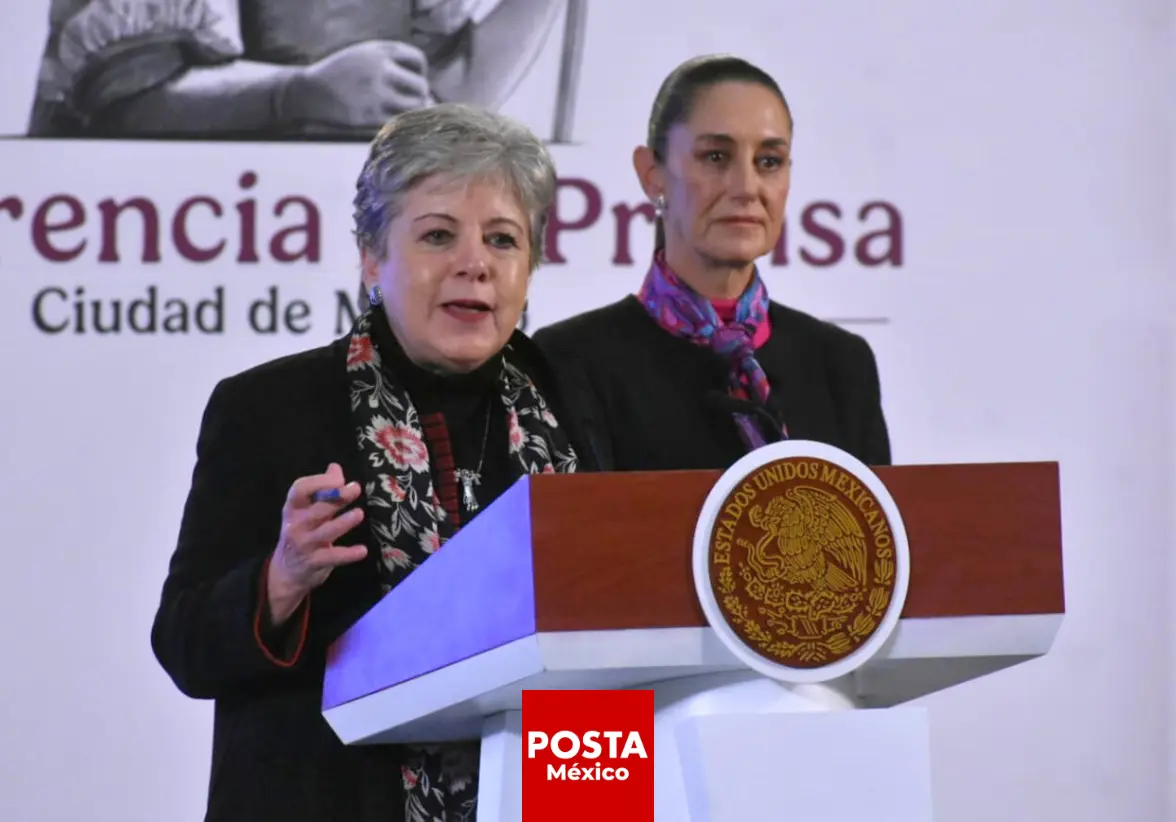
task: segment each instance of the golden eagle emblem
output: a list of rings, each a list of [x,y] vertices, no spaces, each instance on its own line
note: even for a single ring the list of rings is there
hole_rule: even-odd
[[[741,538],[738,543],[748,550],[747,560],[759,583],[770,584],[780,580],[790,584],[811,586],[816,591],[846,592],[860,589],[866,582],[867,551],[865,534],[846,506],[833,494],[811,486],[794,486],[762,507],[755,504],[748,514],[752,526],[763,531],[763,535],[753,544]]]
[[[720,609],[735,632],[758,652],[781,664],[801,668],[824,666],[851,654],[876,631],[890,603],[895,584],[895,558],[887,520],[876,500],[837,465],[810,460],[797,462],[786,459],[760,469],[727,500],[712,537],[711,581]]]

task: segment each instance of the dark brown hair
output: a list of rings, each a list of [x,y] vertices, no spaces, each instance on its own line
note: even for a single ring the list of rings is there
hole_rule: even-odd
[[[766,72],[745,60],[729,55],[707,55],[694,58],[678,66],[663,82],[653,104],[648,127],[647,143],[658,163],[665,163],[668,135],[673,126],[686,122],[700,93],[711,86],[726,82],[744,82],[760,85],[776,95],[783,105],[791,127],[793,123],[792,114],[784,94],[774,79]],[[656,221],[655,249],[664,249],[665,237],[664,226],[660,217]]]

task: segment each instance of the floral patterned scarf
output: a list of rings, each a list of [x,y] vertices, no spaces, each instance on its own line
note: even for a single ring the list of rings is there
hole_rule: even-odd
[[[458,529],[440,500],[432,475],[433,462],[418,412],[392,369],[385,366],[372,326],[375,308],[360,315],[353,326],[347,360],[352,415],[365,472],[362,478],[369,523],[381,560],[378,565],[384,590],[388,591],[437,551]],[[569,473],[577,471],[577,457],[568,438],[532,380],[510,361],[510,345],[503,352],[503,366],[499,379],[501,409],[505,409],[508,452],[518,474]],[[406,798],[406,819],[410,822],[431,822],[435,819],[475,819],[477,783],[475,779],[478,745],[427,746],[416,750],[401,769]]]
[[[373,340],[370,311],[359,315],[352,330],[347,362],[352,413],[366,472],[363,482],[367,508],[386,510],[388,515],[378,518],[369,509],[370,523],[382,561],[383,583],[388,590],[434,553],[458,530],[444,509],[433,480],[431,458],[419,415],[395,374],[384,368],[378,347]],[[500,377],[500,401],[505,410],[509,453],[520,477],[525,474],[576,472],[578,460],[568,438],[531,379],[510,362],[508,344]]]
[[[765,284],[757,271],[737,302],[733,319],[724,323],[709,300],[694,290],[671,271],[665,261],[664,252],[658,251],[637,296],[654,320],[665,330],[674,335],[711,349],[730,363],[729,386],[732,394],[766,405],[771,389],[766,374],[756,358],[754,341],[757,329],[768,320],[769,300]],[[735,418],[747,447],[755,449],[766,442],[759,428],[749,415],[736,414]],[[787,427],[782,425],[782,435],[787,437]]]

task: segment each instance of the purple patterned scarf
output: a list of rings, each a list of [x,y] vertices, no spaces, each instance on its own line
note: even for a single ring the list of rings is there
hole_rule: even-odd
[[[771,390],[766,374],[756,358],[754,340],[758,328],[768,321],[769,300],[766,287],[757,271],[737,302],[734,319],[724,323],[709,300],[694,290],[671,271],[665,261],[663,253],[659,251],[637,295],[638,299],[658,324],[670,333],[712,350],[730,363],[729,388],[734,396],[766,405]],[[764,436],[749,415],[736,414],[735,418],[745,442],[751,450],[765,444]],[[782,436],[788,437],[787,427],[782,425]]]

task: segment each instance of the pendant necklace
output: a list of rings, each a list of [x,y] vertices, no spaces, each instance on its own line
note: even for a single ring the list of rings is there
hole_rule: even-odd
[[[468,469],[455,469],[455,475],[462,487],[462,501],[468,511],[473,512],[479,510],[479,504],[474,493],[474,487],[480,485],[482,469],[488,437],[490,418],[493,412],[493,403],[487,411],[482,446],[477,469],[472,471]]]

